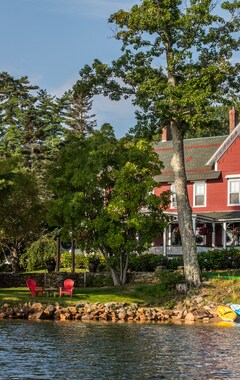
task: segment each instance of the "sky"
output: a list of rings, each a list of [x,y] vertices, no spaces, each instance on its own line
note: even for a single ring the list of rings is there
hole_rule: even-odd
[[[51,95],[61,96],[65,91],[71,89],[73,85],[79,78],[79,71],[87,64],[91,65],[96,58],[108,64],[121,55],[121,43],[113,38],[113,25],[108,23],[109,16],[120,9],[129,10],[138,0],[0,0],[0,12],[1,16],[0,29],[0,71],[6,71],[16,79],[24,75],[28,76],[30,83],[46,90]],[[112,102],[101,96],[94,100],[93,108],[99,128],[105,122],[112,124],[117,137],[122,137],[134,124],[134,110],[130,102],[123,101],[119,102]]]

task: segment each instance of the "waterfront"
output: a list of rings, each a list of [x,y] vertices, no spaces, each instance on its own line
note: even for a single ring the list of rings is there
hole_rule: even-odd
[[[1,346],[0,351],[0,379],[5,380],[22,379],[26,380],[39,379],[43,380],[50,379],[113,379],[117,380],[130,379],[237,379],[240,372],[239,349],[240,326],[236,324],[228,328],[223,325],[210,324],[176,325],[159,324],[109,323],[57,322],[49,321],[43,322],[15,320],[0,320],[0,327]]]

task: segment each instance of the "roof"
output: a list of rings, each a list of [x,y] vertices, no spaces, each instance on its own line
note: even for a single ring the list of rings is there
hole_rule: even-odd
[[[212,158],[228,137],[229,136],[214,136],[212,137],[186,139],[184,141],[185,165],[187,179],[195,181],[200,180],[215,179],[220,176],[221,172],[213,170],[212,163],[207,164]],[[166,141],[160,142],[154,145],[154,149],[159,156],[160,160],[164,163],[164,168],[161,175],[155,177],[156,180],[160,182],[170,182],[174,180],[174,176],[173,171],[171,165],[171,161],[173,154],[173,144],[172,140],[170,141]]]
[[[228,211],[224,212],[194,212],[192,215],[199,221],[212,223],[213,222],[223,223],[224,222],[229,222],[227,223],[233,222],[240,221],[240,211],[232,211],[226,212]],[[177,212],[167,211],[165,213],[173,218],[177,221],[178,220],[178,216]]]
[[[222,144],[208,161],[207,164],[208,165],[212,165],[221,158],[221,157],[226,151],[239,134],[240,132],[240,122],[233,130],[230,134],[224,141]]]
[[[240,211],[232,211],[228,212],[204,212],[197,214],[199,217],[203,217],[209,218],[215,221],[222,222],[230,222],[239,221],[240,219]]]

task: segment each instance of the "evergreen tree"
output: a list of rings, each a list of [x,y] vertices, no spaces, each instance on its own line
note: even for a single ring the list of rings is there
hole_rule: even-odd
[[[96,125],[95,115],[90,113],[92,108],[92,103],[93,103],[91,90],[89,88],[88,84],[84,83],[84,82],[80,80],[73,86],[73,90],[69,91],[64,94],[64,98],[66,107],[65,118],[65,122],[69,127],[70,132],[78,136],[87,136],[93,132]]]

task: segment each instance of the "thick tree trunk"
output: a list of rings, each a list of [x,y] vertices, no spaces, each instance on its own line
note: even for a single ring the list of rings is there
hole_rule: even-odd
[[[183,138],[181,132],[176,124],[173,120],[171,124],[171,129],[174,153],[172,158],[171,165],[173,169],[175,178],[175,188],[177,200],[178,216],[182,245],[185,277],[187,282],[196,286],[200,286],[201,284],[200,268],[198,263],[197,252],[195,237],[193,229],[192,216],[192,212],[189,201],[187,190],[187,184],[184,160],[184,155]]]

